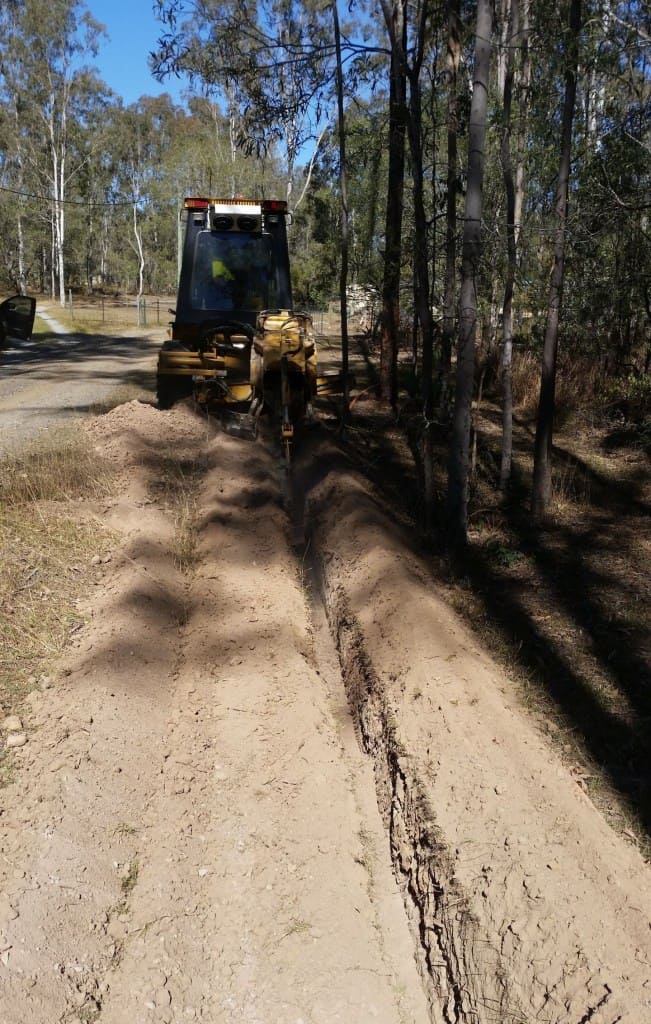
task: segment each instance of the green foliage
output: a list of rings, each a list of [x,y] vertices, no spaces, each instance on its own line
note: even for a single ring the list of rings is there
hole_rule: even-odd
[[[630,373],[624,376],[615,377],[608,382],[605,389],[605,396],[608,409],[611,415],[621,417],[624,421],[641,424],[651,420],[651,375]]]

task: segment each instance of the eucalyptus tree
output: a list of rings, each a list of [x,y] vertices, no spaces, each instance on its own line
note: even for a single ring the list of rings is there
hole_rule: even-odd
[[[389,74],[389,117],[388,170],[385,231],[385,262],[382,291],[382,311],[380,385],[382,398],[395,406],[397,402],[397,368],[400,322],[400,290],[405,162],[405,148],[407,124],[407,76],[406,61],[408,0],[379,0],[388,36],[390,61]]]
[[[7,276],[11,279],[14,287],[21,295],[26,291],[27,274],[24,209],[29,191],[29,179],[26,172],[24,154],[24,141],[18,106],[15,95],[10,88],[0,107],[0,184],[2,190],[0,197],[0,230],[3,240],[1,259]]]
[[[553,268],[550,282],[545,333],[543,348],[540,392],[534,452],[534,468],[532,498],[532,511],[534,518],[540,518],[546,511],[551,498],[551,466],[559,328],[563,293],[567,219],[570,182],[572,139],[579,59],[579,39],[581,28],[581,0],[570,0],[570,5],[565,50],[566,54],[565,81],[561,130],[559,167],[556,191],[555,208],[557,222],[553,251]]]
[[[279,147],[285,171],[285,195],[291,203],[299,158],[322,137],[323,123],[328,118],[334,57],[332,26],[327,4],[314,0],[206,0],[198,7],[189,0],[157,0],[156,9],[165,29],[160,38],[157,51],[151,55],[152,68],[158,77],[184,72],[207,93],[215,92],[226,104],[231,125],[233,145],[248,154],[266,155]]]
[[[198,150],[189,146],[187,122],[195,122],[185,110],[174,103],[168,94],[156,97],[144,96],[127,107],[115,106],[105,134],[105,146],[109,163],[110,185],[106,197],[115,204],[111,230],[112,234],[111,273],[135,282],[136,296],[141,297],[145,288],[175,285],[176,227],[180,195],[178,177],[180,153],[184,153],[188,161],[197,158]]]
[[[518,259],[518,245],[524,196],[524,179],[526,118],[530,70],[529,49],[529,0],[506,0],[504,13],[502,95],[502,136],[500,153],[506,200],[507,267],[505,278],[502,314],[503,333],[502,376],[503,407],[502,412],[502,443],[500,473],[500,490],[505,492],[511,479],[513,423],[512,363],[513,337],[513,301]],[[512,113],[514,94],[519,106],[515,159],[512,150]]]
[[[24,4],[4,9],[2,60],[4,90],[14,96],[24,130],[21,139],[21,164],[30,166],[34,180],[49,199],[51,213],[53,285],[56,278],[61,304],[65,302],[66,199],[71,184],[78,174],[86,158],[77,142],[84,132],[87,120],[105,87],[85,65],[85,60],[96,53],[102,28],[92,17],[81,0],[25,0]]]
[[[426,522],[431,525],[434,502],[434,488],[432,431],[433,411],[434,329],[431,294],[431,280],[433,275],[434,261],[431,253],[433,236],[428,229],[428,218],[425,193],[425,144],[424,139],[422,74],[428,50],[432,49],[433,59],[431,78],[436,80],[436,66],[437,48],[431,45],[432,21],[435,5],[428,0],[418,0],[413,9],[409,51],[405,58],[405,69],[408,82],[408,104],[407,119],[413,204],[414,253],[413,258],[415,318],[419,328],[422,342],[422,361],[421,386],[423,409],[422,459],[423,469],[425,516]]]
[[[649,229],[651,178],[651,14],[635,2],[598,7],[599,17],[586,17],[576,116],[579,139],[574,153],[575,183],[572,196],[579,199],[579,212],[571,220],[573,250],[579,256],[568,263],[568,294],[581,297],[571,305],[571,329],[581,352],[599,360],[605,372],[624,373],[645,362],[639,357],[651,332],[649,297],[651,290],[651,233]]]
[[[467,173],[462,253],[455,398],[448,468],[447,521],[449,542],[454,549],[467,543],[469,452],[475,361],[475,342],[477,323],[477,284],[480,271],[482,200],[484,173],[484,150],[487,121],[489,74],[492,44],[493,9],[491,0],[478,0],[475,30],[475,53],[473,73],[473,88],[469,119]]]
[[[341,197],[341,239],[340,284],[339,292],[341,316],[343,399],[342,420],[345,428],[349,418],[349,382],[348,378],[349,358],[348,318],[347,297],[349,257],[349,222],[348,183],[346,157],[346,133],[344,95],[344,84],[340,25],[338,11],[337,0],[332,0],[331,7],[334,31],[336,60],[335,69],[338,123],[339,163],[339,181]]]
[[[462,47],[461,36],[460,0],[448,0],[446,7],[447,25],[445,76],[447,99],[447,129],[445,249],[445,257],[441,367],[441,405],[445,404],[445,383],[447,373],[450,369],[455,327],[456,291],[456,259],[457,207],[459,187],[458,154],[459,112],[458,78]]]

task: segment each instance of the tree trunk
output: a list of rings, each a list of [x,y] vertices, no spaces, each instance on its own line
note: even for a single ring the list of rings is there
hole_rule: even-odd
[[[525,190],[525,166],[527,158],[526,148],[528,121],[528,113],[530,101],[531,67],[529,43],[530,11],[531,0],[520,0],[519,7],[520,37],[521,65],[518,78],[518,100],[519,112],[517,138],[517,159],[515,175],[515,199],[514,222],[516,253],[520,243]]]
[[[503,401],[502,418],[502,442],[499,490],[504,494],[510,484],[512,460],[512,381],[511,374],[513,329],[512,306],[516,266],[515,219],[515,187],[511,155],[511,124],[514,66],[514,50],[519,31],[519,0],[510,0],[510,8],[507,15],[509,23],[506,38],[503,90],[503,126],[501,150],[501,159],[506,198],[507,267],[503,303],[503,335],[502,380]]]
[[[427,530],[431,527],[434,503],[434,480],[433,473],[431,427],[433,411],[433,318],[430,297],[427,227],[424,193],[422,123],[422,103],[420,77],[424,53],[428,9],[426,3],[421,7],[414,62],[408,73],[410,90],[408,127],[412,172],[415,244],[414,261],[415,287],[415,303],[422,336],[422,392],[424,425],[423,440],[423,454],[425,525]]]
[[[18,292],[21,296],[26,294],[25,250],[24,241],[22,210],[22,200],[18,199],[17,229],[17,279],[16,283]]]
[[[380,378],[381,397],[395,408],[398,392],[397,369],[400,317],[399,290],[400,286],[402,225],[405,156],[406,106],[406,72],[404,64],[404,55],[406,43],[406,0],[396,0],[390,5],[387,0],[381,0],[391,46],[389,136],[389,155],[385,241],[385,258],[382,299]]]
[[[447,95],[447,172],[444,301],[444,318],[442,338],[441,371],[441,405],[446,405],[445,383],[451,368],[451,357],[455,331],[456,239],[457,225],[456,221],[458,173],[457,166],[457,77],[461,50],[459,34],[459,0],[451,0],[448,7],[448,35],[446,65]]]
[[[141,323],[141,300],[143,292],[144,282],[144,255],[142,241],[142,233],[138,223],[137,210],[137,198],[134,198],[132,211],[133,219],[133,230],[136,254],[138,259],[138,276],[137,291],[138,313],[138,323]]]
[[[477,11],[473,90],[469,120],[468,143],[467,186],[465,203],[460,300],[460,319],[457,347],[456,389],[448,474],[447,512],[448,516],[448,539],[452,548],[463,547],[467,541],[467,521],[469,454],[473,388],[474,384],[477,289],[481,251],[481,224],[487,106],[493,13],[491,0],[478,0]]]
[[[336,80],[338,111],[339,165],[339,176],[342,208],[341,213],[341,257],[339,289],[340,293],[343,394],[342,421],[345,426],[349,418],[349,349],[347,303],[349,232],[349,220],[346,163],[346,143],[340,30],[337,6],[337,0],[332,0],[332,5],[336,52]]]
[[[50,227],[51,233],[51,237],[50,241],[51,245],[50,262],[50,296],[53,301],[56,294],[56,254],[55,231],[54,209],[51,215]]]
[[[507,240],[509,264],[505,286],[504,309],[504,336],[502,389],[503,393],[503,430],[499,488],[504,496],[510,484],[512,472],[513,414],[512,371],[513,292],[519,253],[525,190],[525,175],[527,120],[531,71],[529,52],[529,10],[530,0],[512,0],[520,36],[519,43],[515,43],[521,53],[521,64],[518,75],[518,129],[517,134],[515,180],[513,186],[513,207],[512,216],[507,208]],[[517,37],[515,17],[511,36]],[[512,223],[512,238],[509,233],[508,221]],[[510,137],[507,156],[510,161]],[[505,108],[505,122],[507,117]]]
[[[554,245],[554,262],[551,276],[546,327],[543,349],[540,395],[534,453],[534,467],[531,513],[537,521],[544,516],[551,499],[551,462],[553,438],[553,421],[555,409],[555,388],[560,316],[564,275],[565,243],[570,171],[572,131],[577,83],[579,33],[581,28],[581,0],[571,0],[567,44],[567,65],[565,73],[565,91],[561,135],[561,148],[556,203],[557,226]]]
[[[65,261],[64,253],[65,231],[65,197],[66,175],[65,171],[67,144],[67,107],[68,91],[64,85],[61,103],[60,125],[55,125],[55,115],[56,105],[54,95],[50,99],[50,114],[48,122],[50,153],[52,164],[53,208],[55,256],[59,296],[61,308],[65,307]]]

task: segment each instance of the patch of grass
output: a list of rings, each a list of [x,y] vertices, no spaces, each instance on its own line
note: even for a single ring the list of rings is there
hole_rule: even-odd
[[[136,834],[138,830],[133,826],[125,822],[120,822],[113,831],[113,835],[116,836],[123,837],[132,836]]]
[[[490,559],[497,564],[506,568],[516,565],[524,559],[523,553],[515,548],[511,547],[506,543],[501,543],[498,539],[485,544],[485,550]]]
[[[0,576],[0,707],[5,712],[13,710],[34,682],[33,675],[47,671],[48,664],[60,654],[83,621],[74,602],[86,590],[95,571],[91,558],[106,551],[110,542],[108,533],[91,515],[79,513],[78,502],[82,499],[95,499],[109,493],[112,473],[83,438],[62,434],[47,445],[0,461],[0,558],[3,570]]]
[[[584,507],[589,505],[591,500],[591,490],[589,476],[579,467],[575,464],[562,464],[552,466],[552,486],[551,511],[560,513],[569,508]]]
[[[105,308],[104,320],[102,316],[101,305],[94,308],[90,307],[85,308],[81,307],[75,308],[73,302],[73,315],[71,316],[69,308],[53,304],[47,308],[54,319],[73,335],[94,334],[92,335],[122,337],[126,335],[137,336],[156,330],[161,330],[167,322],[167,317],[158,324],[155,316],[148,319],[147,325],[138,326],[136,306],[111,309]],[[52,337],[52,331],[46,321],[41,321],[45,333]]]
[[[173,514],[175,527],[172,552],[175,565],[181,572],[190,573],[197,563],[198,558],[197,495],[199,484],[204,468],[198,461],[165,456],[161,459],[158,477],[153,488],[154,494]]]
[[[70,431],[62,433],[46,444],[36,446],[16,456],[8,456],[0,462],[0,496],[3,509],[28,508],[37,514],[36,504],[45,501],[63,502],[83,498],[96,498],[108,493],[110,474],[108,464],[101,461],[88,443],[75,432]]]
[[[121,879],[121,890],[125,897],[129,896],[137,883],[139,872],[139,863],[137,859],[133,859],[130,863],[128,873]]]
[[[198,534],[196,524],[196,500],[193,496],[189,496],[175,512],[175,532],[173,544],[173,556],[175,564],[181,572],[190,573],[197,563],[198,557]]]

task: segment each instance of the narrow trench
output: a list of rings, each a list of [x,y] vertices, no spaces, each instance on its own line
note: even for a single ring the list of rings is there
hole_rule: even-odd
[[[513,1005],[500,969],[499,958],[481,934],[455,878],[453,858],[437,833],[434,814],[417,773],[417,766],[401,747],[387,696],[375,672],[361,630],[350,609],[343,588],[328,576],[328,568],[323,564],[305,512],[304,496],[295,493],[287,510],[293,549],[300,569],[306,600],[314,622],[324,623],[316,640],[317,648],[335,650],[338,663],[338,674],[360,748],[372,761],[377,807],[388,843],[393,873],[400,890],[414,944],[415,954],[432,1021],[444,1024],[477,1024],[486,1019],[480,1008],[491,1004],[491,1020],[503,1020],[501,1013]]]
[[[477,1024],[488,1019],[497,1021],[513,1018],[513,997],[499,964],[499,955],[481,932],[455,877],[453,857],[437,832],[435,813],[429,803],[415,763],[401,747],[387,695],[375,671],[360,628],[347,602],[345,592],[320,559],[317,538],[312,537],[304,490],[288,474],[278,452],[273,453],[281,502],[288,519],[288,541],[293,553],[315,629],[315,653],[335,666],[335,685],[341,689],[360,749],[370,759],[374,776],[376,808],[381,821],[380,830],[388,841],[391,866],[402,898],[430,1016],[434,1024]],[[489,1018],[483,1011],[490,1005]]]

